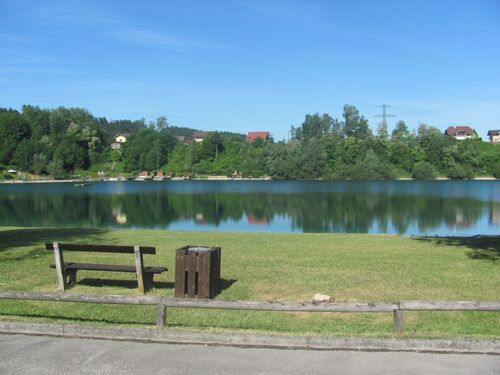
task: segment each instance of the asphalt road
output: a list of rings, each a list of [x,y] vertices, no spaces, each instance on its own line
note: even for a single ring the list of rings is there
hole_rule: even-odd
[[[500,369],[500,356],[460,354],[441,354],[394,352],[320,351],[269,349],[256,349],[214,346],[158,344],[132,342],[15,335],[0,335],[0,374],[171,374],[380,374],[498,374]]]

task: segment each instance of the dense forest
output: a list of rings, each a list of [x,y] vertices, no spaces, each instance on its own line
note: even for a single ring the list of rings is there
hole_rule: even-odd
[[[16,178],[9,170],[21,171],[38,176],[46,175],[57,179],[72,176],[117,176],[161,169],[167,175],[190,176],[218,175],[252,177],[269,176],[275,179],[389,179],[401,177],[411,177],[419,179],[431,179],[440,176],[458,179],[486,176],[500,177],[500,147],[479,139],[458,141],[436,128],[423,124],[411,132],[403,121],[398,122],[390,135],[385,126],[379,125],[375,133],[370,129],[367,119],[361,115],[355,106],[344,105],[342,119],[336,119],[327,114],[308,114],[300,125],[290,127],[290,141],[258,140],[248,143],[242,134],[212,131],[201,143],[194,142],[192,136],[195,129],[171,126],[163,115],[149,124],[144,120],[110,120],[94,117],[88,110],[78,108],[43,109],[25,104],[21,111],[0,108],[0,179]],[[113,136],[119,133],[129,134],[127,140],[120,149],[112,149]]]

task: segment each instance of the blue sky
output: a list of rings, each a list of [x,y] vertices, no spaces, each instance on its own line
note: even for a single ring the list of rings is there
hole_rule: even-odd
[[[413,130],[421,122],[443,129],[450,125],[469,124],[484,138],[488,129],[500,129],[500,0],[452,1],[275,1],[253,0],[196,1],[35,1],[0,0],[0,106],[20,109],[24,103],[51,108],[59,106],[85,107],[96,116],[105,116],[109,119],[153,119],[166,114],[170,124],[208,130],[246,131],[269,130],[277,140],[287,138],[290,125],[299,126],[306,113],[325,112],[340,118],[344,103],[356,105],[375,131],[382,102],[391,105],[390,130],[400,118]]]

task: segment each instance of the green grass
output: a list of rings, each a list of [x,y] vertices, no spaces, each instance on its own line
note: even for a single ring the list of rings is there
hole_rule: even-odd
[[[376,235],[195,232],[179,231],[33,228],[0,228],[0,290],[57,291],[56,272],[48,266],[54,261],[52,253],[44,249],[44,243],[56,240],[64,242],[153,245],[159,254],[145,257],[146,265],[166,265],[170,271],[155,277],[155,288],[148,294],[170,297],[174,295],[175,248],[190,245],[222,246],[222,276],[224,288],[216,298],[228,300],[259,300],[310,301],[314,293],[321,292],[334,296],[338,301],[460,300],[500,300],[500,237],[431,239]],[[168,325],[177,329],[295,334],[392,337],[392,317],[390,313],[352,314],[330,313],[281,313],[183,309],[168,309]],[[0,300],[0,320],[15,320],[69,322],[83,324],[151,327],[155,322],[155,308],[150,306],[129,306]],[[500,312],[405,312],[405,337],[471,337],[500,338]],[[134,275],[83,271],[78,276],[78,284],[67,292],[74,293],[138,295]],[[134,264],[131,255],[65,253],[65,260]]]

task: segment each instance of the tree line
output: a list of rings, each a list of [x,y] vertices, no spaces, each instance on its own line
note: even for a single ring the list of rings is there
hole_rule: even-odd
[[[375,133],[370,128],[367,120],[354,105],[344,105],[341,120],[326,114],[308,114],[300,125],[290,127],[291,140],[279,141],[258,139],[249,143],[242,134],[213,131],[200,143],[193,142],[192,135],[196,129],[171,126],[164,115],[148,123],[144,119],[108,121],[105,117],[99,118],[82,108],[67,108],[43,109],[25,104],[21,110],[0,109],[0,171],[5,179],[10,177],[6,170],[12,169],[59,178],[77,175],[94,175],[102,171],[109,176],[160,170],[169,175],[186,176],[220,175],[250,177],[270,176],[275,179],[390,179],[402,177],[430,179],[442,176],[456,179],[471,178],[475,176],[494,176],[500,179],[500,146],[478,140],[458,141],[432,126],[422,124],[411,132],[403,121],[398,122],[390,135],[383,123],[379,125]],[[116,133],[128,133],[127,141],[117,150],[110,147]]]

